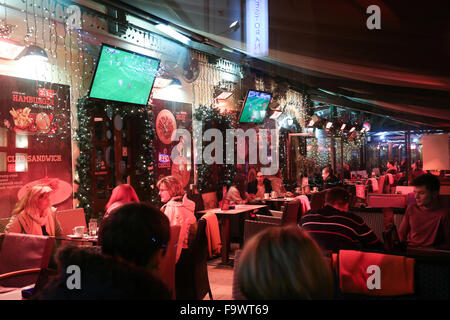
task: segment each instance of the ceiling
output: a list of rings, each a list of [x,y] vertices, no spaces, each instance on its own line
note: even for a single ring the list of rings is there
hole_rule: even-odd
[[[272,75],[288,78],[293,86],[306,87],[311,98],[316,102],[342,107],[370,115],[379,115],[400,125],[393,129],[450,129],[450,0],[435,0],[431,6],[423,2],[403,0],[269,0],[269,56],[255,58],[247,54],[245,44],[245,1],[237,0],[123,0],[102,2],[118,6],[142,17],[157,17],[177,26],[188,35],[200,36],[199,41],[208,44],[207,38],[213,40],[210,53],[221,54],[225,57],[241,57],[241,63],[256,69],[263,70]],[[371,15],[365,11],[372,4],[380,7],[381,29],[369,30],[365,22]],[[240,28],[232,31],[229,27],[234,20],[240,21]],[[218,49],[223,46],[240,55],[231,55],[226,51]]]

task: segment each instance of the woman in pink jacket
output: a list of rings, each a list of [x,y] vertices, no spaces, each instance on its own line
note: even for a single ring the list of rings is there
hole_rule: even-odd
[[[178,261],[181,254],[182,249],[187,249],[190,236],[194,236],[196,224],[197,221],[194,213],[195,209],[195,203],[187,198],[187,196],[179,180],[173,176],[167,176],[158,181],[157,186],[161,200],[165,204],[161,209],[169,219],[171,226],[177,225],[181,226],[180,230],[177,250],[176,261]]]

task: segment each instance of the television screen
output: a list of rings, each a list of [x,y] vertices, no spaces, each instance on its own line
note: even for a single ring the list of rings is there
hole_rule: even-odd
[[[239,122],[246,123],[262,123],[266,115],[266,111],[272,97],[273,96],[269,93],[259,91],[249,90],[243,105],[241,113]]]
[[[93,98],[109,100],[135,104],[146,105],[148,101],[159,66],[160,60],[158,59],[103,44],[101,50],[93,80],[91,84],[90,97]]]

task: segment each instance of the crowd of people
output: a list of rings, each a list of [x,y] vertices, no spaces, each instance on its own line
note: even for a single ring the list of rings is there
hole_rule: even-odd
[[[170,226],[180,225],[180,231],[177,243],[176,262],[183,255],[196,233],[195,203],[189,199],[179,180],[172,175],[161,179],[157,184],[161,201],[164,205],[159,209],[140,201],[132,185],[122,184],[115,188],[105,208],[105,214],[101,223],[98,238],[100,252],[76,247],[63,247],[56,253],[56,261],[60,270],[74,264],[84,267],[83,291],[68,290],[66,284],[68,275],[63,272],[36,298],[41,299],[78,299],[115,298],[170,299],[171,294],[155,273],[166,250],[170,237]],[[346,249],[384,252],[383,244],[361,217],[350,211],[350,195],[340,184],[330,167],[322,169],[323,189],[327,190],[325,198],[325,204],[322,208],[309,210],[300,217],[297,225],[270,228],[254,237],[244,245],[238,272],[242,293],[249,299],[332,299],[332,280],[331,271],[324,258],[331,253]],[[421,174],[412,181],[416,203],[407,207],[398,232],[401,241],[408,246],[450,248],[450,229],[449,208],[442,205],[439,198],[440,181],[435,175]],[[33,186],[17,204],[6,230],[10,232],[56,236],[61,235],[61,228],[49,200],[51,188],[44,186]],[[247,203],[272,191],[270,180],[258,171],[255,181],[245,184],[245,178],[238,175],[227,191],[228,200],[236,204]],[[387,171],[394,172],[396,168],[390,167]]]

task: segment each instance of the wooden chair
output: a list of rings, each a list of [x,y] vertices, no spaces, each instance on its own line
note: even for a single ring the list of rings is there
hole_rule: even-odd
[[[181,228],[178,224],[177,226],[171,226],[170,239],[169,243],[168,243],[165,255],[159,267],[159,272],[161,280],[164,282],[172,293],[172,299],[176,299],[175,284],[175,276],[176,256],[176,252],[179,235],[180,229]]]
[[[204,204],[205,211],[207,209],[217,208],[218,204],[217,196],[216,192],[210,192],[202,194],[202,197]]]
[[[197,227],[197,231],[195,239],[192,244],[188,249],[184,249],[176,265],[175,278],[176,296],[177,300],[202,300],[207,293],[209,296],[210,300],[213,300],[209,282],[207,266],[208,251],[207,247],[206,230],[206,219],[199,219]]]
[[[0,275],[2,275],[0,282],[0,286],[7,287],[23,287],[35,283],[38,276],[39,270],[48,266],[53,248],[54,242],[52,238],[47,236],[42,236],[13,233],[9,233],[0,235],[1,240],[0,261]],[[39,269],[37,272],[35,269]]]
[[[311,199],[311,209],[319,209],[324,207],[325,197],[327,190],[322,190],[324,191],[317,192],[312,194]]]
[[[75,208],[77,209],[72,209],[60,211],[56,212],[57,219],[61,225],[63,235],[69,235],[73,233],[73,228],[77,226],[82,226],[86,227],[86,220],[83,208]]]
[[[263,230],[272,227],[276,227],[281,225],[277,223],[272,223],[263,221],[253,220],[245,220],[244,223],[244,238],[243,240],[244,244],[251,238]]]
[[[282,225],[297,224],[298,218],[302,216],[302,209],[300,201],[289,201],[283,211],[281,217],[273,216],[269,216],[257,215],[257,220],[263,222],[274,223],[278,225]]]

